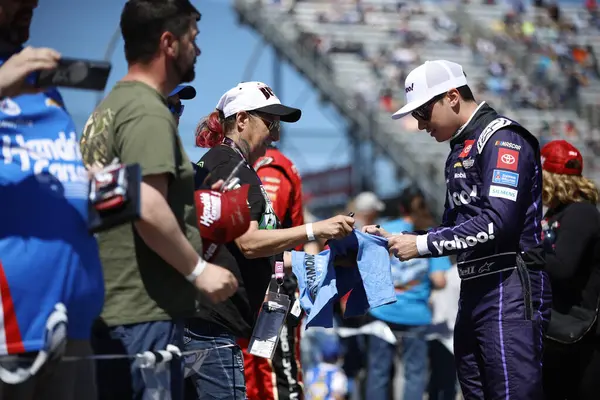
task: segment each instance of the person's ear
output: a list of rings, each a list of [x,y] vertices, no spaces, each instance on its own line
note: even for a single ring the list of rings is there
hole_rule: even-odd
[[[447,94],[446,98],[452,108],[456,107],[459,103],[460,97],[460,95],[457,89],[453,88],[454,89],[449,90]]]
[[[159,45],[161,51],[162,51],[170,57],[173,58],[177,58],[179,54],[179,41],[172,33],[167,31],[162,34],[160,38]]]
[[[238,131],[242,131],[248,128],[248,127],[250,123],[250,114],[244,111],[241,111],[236,114],[236,126],[238,130]]]

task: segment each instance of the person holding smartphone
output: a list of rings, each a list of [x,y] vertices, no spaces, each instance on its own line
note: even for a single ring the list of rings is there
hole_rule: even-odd
[[[227,398],[246,399],[243,356],[236,339],[250,338],[274,270],[274,255],[281,259],[281,253],[312,240],[342,238],[353,231],[354,219],[348,216],[337,216],[326,220],[280,230],[280,222],[260,179],[252,166],[264,154],[271,143],[279,139],[279,126],[281,122],[293,123],[301,118],[301,110],[283,105],[269,86],[260,82],[243,82],[226,92],[221,98],[214,112],[201,121],[196,131],[196,145],[211,148],[198,163],[198,167],[210,173],[208,184],[228,177],[241,162],[237,175],[240,185],[251,184],[248,199],[252,219],[250,227],[245,234],[222,247],[213,260],[233,272],[239,283],[238,290],[231,298],[220,304],[200,303],[199,317],[187,320],[186,333],[186,350],[219,348],[210,352],[194,366],[191,378],[195,384],[195,393],[190,394],[191,398],[200,399]]]
[[[57,66],[61,56],[58,52],[53,49],[47,48],[37,48],[27,47],[14,54],[9,58],[4,61],[0,70],[0,98],[13,97],[23,94],[35,93],[44,89],[35,88],[26,78],[34,72],[42,70],[51,70]]]
[[[7,400],[60,399],[68,400],[97,398],[93,359],[85,359],[75,362],[63,362],[60,356],[90,357],[92,353],[90,338],[92,323],[102,310],[104,291],[101,267],[96,240],[88,231],[88,175],[78,150],[76,127],[63,102],[61,95],[55,88],[35,87],[40,71],[55,70],[61,57],[60,53],[48,48],[22,47],[28,41],[32,14],[37,6],[38,0],[2,0],[0,4],[0,40],[3,50],[0,60],[0,200],[0,321],[0,398]]]

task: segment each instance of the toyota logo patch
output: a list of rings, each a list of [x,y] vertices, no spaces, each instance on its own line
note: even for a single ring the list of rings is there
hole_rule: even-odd
[[[518,165],[519,152],[511,149],[503,148],[499,148],[497,159],[497,163],[496,168],[499,169],[509,170],[513,171],[517,171]]]
[[[501,156],[502,163],[503,162],[510,165],[514,164],[516,160],[516,158],[509,154],[505,154]]]

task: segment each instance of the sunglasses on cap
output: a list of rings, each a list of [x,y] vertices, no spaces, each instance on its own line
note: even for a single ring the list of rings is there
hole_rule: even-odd
[[[171,113],[175,115],[177,117],[181,117],[181,116],[183,113],[185,106],[180,102],[176,103],[169,103],[168,107]]]
[[[443,93],[436,96],[423,105],[416,109],[411,114],[415,119],[423,121],[429,121],[431,118],[432,110],[435,103],[439,101],[445,97],[447,93]]]
[[[250,114],[261,119],[265,124],[270,132],[279,131],[280,127],[280,121],[278,120],[271,120],[262,116],[262,115],[256,112],[249,112],[249,114]]]

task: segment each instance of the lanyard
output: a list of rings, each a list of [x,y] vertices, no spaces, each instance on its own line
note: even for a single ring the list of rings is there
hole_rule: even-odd
[[[285,273],[284,272],[284,265],[283,261],[275,261],[275,275],[277,286],[277,293],[279,294],[281,286],[283,286]]]
[[[278,286],[277,293],[279,294],[282,283],[283,284],[285,275],[283,261],[275,261],[275,273],[276,281]],[[243,160],[250,169],[255,172],[255,173],[258,178],[258,175],[254,169],[249,164],[238,145],[231,139],[227,137],[225,137],[222,144],[231,148],[242,157]]]
[[[225,137],[222,143],[224,145],[231,148],[242,157],[246,164],[247,165],[249,166],[248,161],[239,147],[233,140],[227,137]]]
[[[231,190],[229,185],[231,182],[229,181],[236,180],[235,184],[231,184],[233,186],[239,182],[239,178],[235,177],[239,169],[244,165],[254,172],[258,178],[258,176],[253,167],[251,167],[246,158],[239,147],[232,139],[225,137],[222,144],[234,150],[242,159],[236,166],[226,180],[222,190]]]
[[[254,168],[251,167],[241,151],[239,147],[231,138],[225,137],[222,144],[231,148],[238,153],[246,164],[256,175],[260,179]],[[283,283],[285,274],[284,269],[283,261],[275,261],[275,275],[278,287],[278,294]]]

